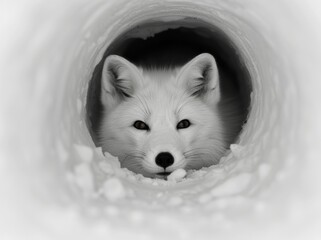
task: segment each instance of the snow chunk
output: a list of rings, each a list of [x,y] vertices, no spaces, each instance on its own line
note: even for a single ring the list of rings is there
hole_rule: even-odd
[[[112,166],[116,168],[120,168],[121,167],[120,164],[119,159],[116,157],[107,152],[104,153],[104,154],[108,162],[110,162]]]
[[[114,173],[114,172],[113,168],[111,164],[105,161],[102,161],[98,163],[99,168],[105,173],[107,174],[111,174],[110,175]]]
[[[182,198],[178,196],[173,196],[175,197],[171,197],[168,201],[168,205],[173,207],[181,205],[183,203],[183,199]]]
[[[239,193],[243,191],[248,187],[250,183],[252,178],[251,174],[245,173],[236,176],[230,179],[218,186],[213,189],[212,188],[211,194],[216,197],[223,196],[231,195]]]
[[[74,170],[74,175],[73,175],[75,183],[85,192],[92,192],[94,189],[94,181],[91,169],[90,168],[89,164],[85,163],[84,163],[77,165]]]
[[[195,170],[188,170],[186,178],[187,177],[189,179],[199,179],[205,176],[208,172],[204,170],[204,167],[203,169]]]
[[[186,175],[187,174],[185,170],[183,169],[177,169],[171,173],[167,178],[168,181],[178,181],[183,179]]]
[[[259,169],[258,170],[259,175],[262,179],[266,178],[269,174],[271,170],[271,169],[270,165],[269,165],[265,163],[265,164],[260,165]]]
[[[126,194],[124,186],[118,178],[111,178],[107,180],[106,180],[101,190],[103,195],[109,200],[113,202],[123,198],[126,197]]]
[[[102,147],[97,147],[96,146],[95,151],[99,158],[104,159],[105,159],[105,157],[103,153]]]
[[[241,155],[243,151],[244,147],[240,145],[236,144],[231,144],[230,147],[231,151],[236,158],[240,158]]]
[[[79,156],[83,162],[87,162],[88,163],[92,161],[93,157],[93,149],[90,148],[90,147],[83,145],[74,144],[74,147]]]

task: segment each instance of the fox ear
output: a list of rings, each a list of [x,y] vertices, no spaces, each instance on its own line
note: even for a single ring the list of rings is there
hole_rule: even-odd
[[[119,56],[115,55],[111,55],[106,58],[104,64],[102,73],[101,86],[101,95],[102,103],[107,107],[113,106],[126,98],[132,97],[141,80],[141,74],[139,70],[136,66],[125,59]]]
[[[183,66],[178,75],[179,84],[183,84],[183,85],[192,96],[207,98],[209,100],[214,100],[219,98],[220,91],[219,90],[219,76],[217,67],[215,59],[212,55],[207,53],[204,53],[197,56]]]

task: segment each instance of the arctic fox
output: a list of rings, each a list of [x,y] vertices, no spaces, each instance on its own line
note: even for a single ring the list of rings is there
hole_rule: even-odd
[[[225,119],[221,117],[218,108],[221,97],[218,69],[214,57],[206,52],[197,56],[181,67],[158,69],[144,69],[135,65],[122,57],[115,55],[108,56],[104,63],[101,82],[101,99],[104,109],[103,118],[101,122],[99,133],[99,140],[103,150],[119,158],[121,166],[146,177],[157,178],[163,178],[178,169],[200,169],[217,163],[235,137],[235,129],[227,133],[224,124]]]

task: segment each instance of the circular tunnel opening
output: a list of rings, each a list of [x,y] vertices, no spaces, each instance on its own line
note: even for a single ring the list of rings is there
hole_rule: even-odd
[[[69,238],[85,238],[90,235],[102,239],[149,238],[170,239],[221,238],[234,239],[236,231],[245,236],[262,236],[262,232],[268,233],[270,238],[278,236],[300,236],[294,229],[305,229],[301,234],[311,234],[311,219],[315,215],[318,198],[314,199],[317,170],[314,163],[317,155],[315,144],[321,135],[315,126],[319,126],[315,112],[315,98],[318,94],[317,68],[308,52],[316,53],[315,44],[307,44],[306,39],[316,43],[313,31],[307,27],[310,19],[304,5],[282,4],[222,1],[134,1],[100,1],[84,4],[78,1],[71,4],[60,4],[55,12],[49,4],[26,4],[28,8],[37,6],[40,10],[16,12],[26,20],[35,15],[29,25],[23,25],[24,31],[10,26],[18,34],[8,42],[13,52],[5,52],[6,64],[3,68],[18,78],[10,82],[11,102],[18,106],[18,116],[14,119],[10,117],[5,128],[4,142],[12,145],[2,158],[10,157],[4,166],[4,227],[20,237],[28,234],[36,237],[53,235]],[[116,171],[102,174],[96,166],[109,160],[93,147],[94,132],[101,109],[99,104],[101,64],[108,55],[117,54],[129,58],[138,65],[143,60],[139,58],[143,50],[139,46],[147,47],[160,40],[164,36],[174,35],[179,44],[187,42],[196,55],[200,47],[213,54],[220,64],[220,69],[230,69],[248,118],[228,156],[221,158],[222,166],[209,169],[209,174],[196,181],[167,185],[163,188],[123,178]],[[21,49],[25,49],[32,42],[28,54],[21,54]],[[16,231],[16,226],[23,226],[22,231]],[[21,21],[15,21],[16,26],[21,26]],[[83,211],[89,212],[86,216],[80,215]],[[11,113],[13,104],[8,104]],[[18,105],[17,95],[22,101]],[[21,119],[25,125],[19,126]],[[15,45],[16,40],[21,48]]]
[[[220,76],[220,87],[222,99],[218,104],[219,114],[223,116],[227,116],[232,113],[226,103],[232,98],[233,109],[237,109],[239,117],[235,119],[231,127],[231,123],[223,125],[224,131],[228,131],[232,127],[237,128],[233,135],[233,140],[229,144],[237,143],[241,134],[250,112],[251,101],[250,97],[252,90],[252,81],[244,60],[241,55],[237,47],[233,42],[224,32],[213,24],[209,24],[196,18],[187,17],[182,20],[166,22],[153,20],[140,23],[132,27],[115,38],[107,47],[100,61],[96,66],[89,84],[87,96],[86,111],[87,109],[86,123],[92,138],[96,146],[100,147],[98,139],[99,128],[102,120],[103,108],[101,101],[101,83],[102,71],[105,59],[111,55],[118,55],[126,59],[136,65],[146,69],[158,68],[163,69],[177,67],[181,67],[196,56],[203,53],[209,53],[215,58]]]

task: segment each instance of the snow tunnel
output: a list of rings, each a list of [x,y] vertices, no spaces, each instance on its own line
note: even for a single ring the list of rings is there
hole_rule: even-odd
[[[231,1],[149,0],[143,1],[53,1],[43,2],[34,0],[1,3],[1,28],[5,34],[1,39],[1,97],[0,156],[1,194],[0,207],[1,239],[80,239],[232,239],[236,237],[242,239],[320,239],[320,228],[321,202],[318,146],[321,142],[321,123],[319,67],[321,34],[318,28],[321,18],[316,14],[320,4],[313,1]],[[219,164],[193,172],[186,179],[177,182],[145,178],[120,167],[116,158],[101,151],[95,144],[92,125],[99,110],[95,77],[99,72],[99,65],[107,55],[115,53],[135,59],[141,54],[140,42],[150,39],[161,39],[162,34],[179,42],[188,40],[194,51],[209,51],[215,53],[222,65],[234,75],[246,113],[246,121],[237,138]]]

